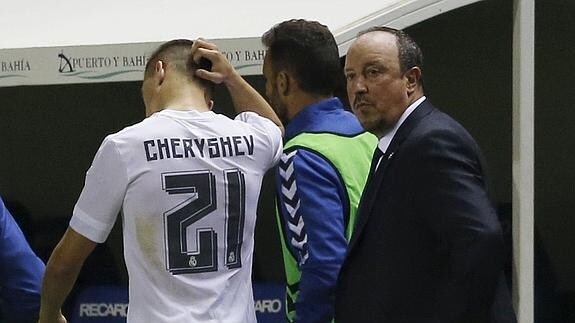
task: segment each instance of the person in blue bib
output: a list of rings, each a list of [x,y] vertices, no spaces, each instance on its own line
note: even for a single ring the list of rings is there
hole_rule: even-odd
[[[376,137],[364,130],[356,117],[345,109],[341,101],[334,94],[343,83],[343,75],[336,43],[329,29],[318,22],[302,20],[288,20],[274,26],[262,36],[262,42],[267,48],[263,69],[266,80],[266,96],[285,126],[284,151],[277,168],[276,180],[277,190],[277,213],[286,277],[286,307],[288,322],[329,322],[333,319],[335,290],[338,275],[354,225],[356,212],[369,170],[370,163],[377,141]]]

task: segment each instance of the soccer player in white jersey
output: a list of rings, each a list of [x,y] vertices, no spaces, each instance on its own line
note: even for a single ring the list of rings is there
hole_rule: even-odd
[[[84,261],[97,244],[105,241],[121,210],[123,218],[124,251],[129,277],[128,323],[256,322],[251,285],[253,242],[257,203],[263,175],[281,156],[283,126],[267,102],[225,60],[214,61],[212,68],[202,67],[203,72],[221,76],[217,81],[226,85],[238,114],[234,120],[212,112],[211,82],[197,77],[195,73],[201,66],[192,59],[192,40],[174,40],[161,45],[150,58],[146,68],[142,89],[147,118],[104,139],[86,175],[85,185],[74,209],[69,227],[49,258],[42,291],[40,322],[67,322],[61,311],[61,306],[73,286]],[[245,112],[248,108],[259,113]]]

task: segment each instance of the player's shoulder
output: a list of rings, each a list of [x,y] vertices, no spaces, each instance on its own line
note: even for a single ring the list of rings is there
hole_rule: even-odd
[[[125,127],[115,132],[111,133],[107,135],[105,140],[120,140],[143,135],[150,132],[150,130],[155,129],[157,121],[156,118],[149,118],[149,117],[145,119],[133,124],[125,126]]]
[[[281,140],[282,136],[282,132],[280,128],[271,120],[256,113],[251,111],[247,111],[239,114],[234,118],[234,122],[238,122],[244,125],[244,127],[251,129],[254,131],[271,138],[273,137],[277,140]]]
[[[301,146],[297,145],[283,150],[280,159],[280,165],[288,165],[293,164],[298,169],[304,168],[308,168],[314,171],[325,168],[332,168],[332,164],[328,158],[325,155],[318,151],[305,146]]]
[[[257,112],[249,111],[244,111],[246,112],[239,113],[234,119],[234,121],[239,122],[237,121],[250,124],[260,124],[278,127],[271,120],[256,113]]]

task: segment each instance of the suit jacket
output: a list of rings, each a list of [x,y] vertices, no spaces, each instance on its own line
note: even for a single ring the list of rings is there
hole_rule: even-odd
[[[503,273],[505,254],[500,224],[488,193],[479,148],[468,132],[458,123],[425,101],[414,110],[397,131],[376,172],[370,176],[360,203],[356,226],[349,245],[347,257],[340,272],[336,296],[336,322],[432,323],[516,322]]]

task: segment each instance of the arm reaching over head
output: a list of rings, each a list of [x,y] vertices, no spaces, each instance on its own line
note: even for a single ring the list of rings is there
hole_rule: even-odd
[[[283,135],[284,130],[283,125],[274,111],[264,98],[246,81],[242,77],[234,68],[222,53],[218,49],[216,45],[200,38],[194,41],[192,52],[193,58],[197,63],[202,58],[208,59],[212,64],[211,72],[204,69],[198,69],[195,76],[209,80],[217,84],[222,83],[226,85],[232,99],[236,112],[239,113],[247,111],[252,111],[273,121],[281,130]]]

